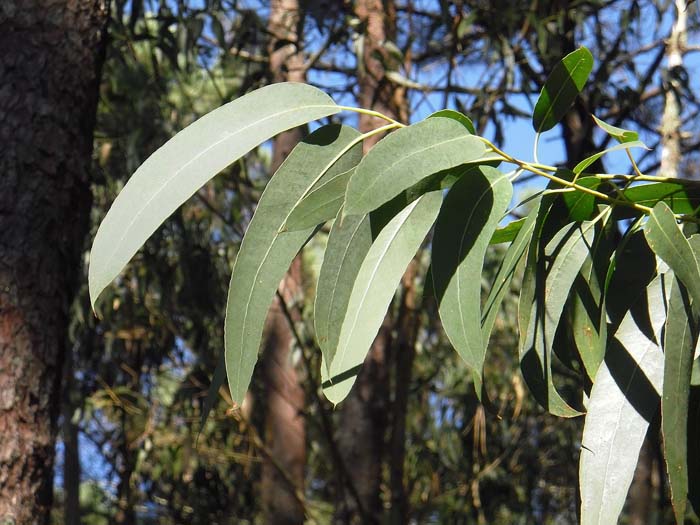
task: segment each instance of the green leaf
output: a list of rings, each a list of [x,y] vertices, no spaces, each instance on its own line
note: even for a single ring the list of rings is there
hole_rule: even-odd
[[[558,393],[553,383],[552,372],[553,345],[556,332],[571,289],[593,241],[594,222],[586,222],[581,224],[573,223],[561,228],[542,250],[537,233],[544,224],[537,228],[528,252],[527,264],[519,303],[520,349],[520,359],[523,376],[528,386],[539,403],[553,414],[565,417],[578,416],[580,412],[570,407]]]
[[[485,144],[478,138],[469,134],[462,124],[450,118],[434,117],[395,131],[375,145],[361,162],[348,184],[344,209],[346,215],[361,215],[366,214],[382,205],[425,178],[442,171],[457,167],[463,164],[484,161],[488,158],[495,159],[493,155],[489,156]]]
[[[590,219],[596,210],[596,197],[588,193],[581,191],[564,192],[561,195],[569,214],[570,221],[582,222]],[[602,181],[596,177],[583,177],[577,180],[578,185],[591,189],[598,189]],[[558,175],[560,175],[563,170],[559,170]]]
[[[517,266],[524,255],[532,238],[536,223],[537,215],[533,213],[522,219],[519,230],[505,254],[485,302],[482,315],[482,331],[484,343],[488,344],[495,320]]]
[[[335,357],[329,365],[329,380],[324,389],[325,396],[335,404],[343,400],[349,392],[354,382],[354,372],[362,363],[381,325],[400,279],[434,222],[442,202],[442,192],[436,191],[423,196],[406,207],[383,228],[370,248],[355,279],[342,325]]]
[[[340,211],[331,229],[318,281],[314,306],[314,324],[316,337],[326,363],[332,362],[335,355],[341,328],[355,280],[364,259],[372,243],[372,233],[368,216],[348,216],[341,220],[342,211]]]
[[[696,185],[689,185],[674,183],[663,183],[655,183],[638,185],[625,189],[623,192],[626,199],[639,204],[650,207],[654,207],[658,202],[663,201],[677,214],[694,214],[700,205],[700,188]],[[619,207],[617,210],[619,216],[623,212],[628,213],[624,216],[633,216],[638,213],[626,208]]]
[[[599,119],[593,115],[592,117],[596,124],[609,135],[621,143],[626,143],[638,141],[639,135],[637,132],[613,126]]]
[[[468,117],[462,113],[458,111],[450,109],[444,109],[433,113],[427,118],[439,117],[450,118],[459,122],[468,130],[470,134],[475,135],[476,133],[472,120]]]
[[[672,504],[677,523],[684,524],[688,490],[687,442],[689,397],[693,355],[698,339],[698,317],[692,313],[689,298],[685,287],[675,278],[671,285],[669,304],[664,336],[664,360],[663,393],[661,403],[663,446],[669,480]]]
[[[345,154],[326,172],[326,167],[360,136],[357,131],[345,126],[332,125],[320,128],[295,147],[265,188],[241,245],[234,267],[229,288],[225,324],[225,347],[227,376],[232,397],[235,402],[242,403],[256,362],[266,316],[275,292],[291,261],[313,232],[314,228],[298,231],[280,233],[280,229],[301,197],[314,185],[321,174],[328,179],[349,169],[356,164],[361,153],[360,148],[353,148]]]
[[[515,239],[528,218],[521,218],[512,221],[505,226],[497,229],[493,234],[489,244],[499,244],[507,242],[511,242]]]
[[[355,167],[332,178],[321,181],[304,197],[291,213],[285,225],[285,230],[296,231],[316,226],[334,218],[342,206],[348,181],[355,171]]]
[[[617,522],[633,477],[639,454],[650,422],[658,408],[663,382],[663,355],[658,340],[666,315],[663,275],[653,280],[632,310],[626,314],[610,343],[603,362],[599,367],[591,392],[583,432],[579,474],[581,497],[581,525],[609,525]]]
[[[627,142],[613,146],[590,156],[580,162],[574,167],[573,172],[578,175],[584,171],[589,166],[606,154],[615,151],[633,148],[640,148],[649,149],[642,141],[634,141],[632,142]]]
[[[486,350],[481,327],[481,278],[485,254],[492,235],[511,201],[512,186],[507,176],[496,169],[484,166],[472,170],[455,183],[446,198],[437,220],[432,246],[431,267],[434,291],[439,305],[439,312],[443,327],[452,345],[480,381]]]
[[[659,202],[654,206],[646,224],[644,230],[647,241],[652,250],[671,268],[676,276],[685,286],[688,290],[696,307],[700,307],[700,269],[692,248],[677,223],[674,215],[670,208],[663,202]]]
[[[263,142],[283,131],[338,112],[340,108],[322,91],[305,84],[282,83],[268,86],[248,94],[209,113],[178,133],[144,162],[129,180],[115,200],[99,228],[91,250],[89,272],[89,291],[93,308],[98,296],[121,271],[131,258],[163,221],[217,173]]]
[[[565,56],[554,68],[547,79],[536,103],[533,115],[533,128],[538,133],[544,132],[554,127],[565,115],[584,86],[592,70],[593,64],[593,58],[590,52],[584,46]]]
[[[217,361],[215,369],[202,409],[200,420],[200,434],[203,430],[209,415],[219,397],[219,390],[226,382],[226,377],[225,356],[222,352]]]

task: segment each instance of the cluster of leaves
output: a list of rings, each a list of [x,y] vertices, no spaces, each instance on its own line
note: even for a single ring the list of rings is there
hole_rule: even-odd
[[[432,230],[430,282],[446,336],[470,369],[481,400],[489,406],[483,383],[483,370],[492,329],[512,279],[524,268],[519,303],[519,357],[524,378],[535,399],[552,414],[570,418],[587,412],[580,461],[582,523],[613,523],[620,514],[647,428],[660,408],[670,486],[677,521],[683,523],[688,498],[696,504],[697,481],[687,463],[697,460],[697,431],[688,421],[692,366],[700,318],[700,236],[696,235],[698,187],[689,181],[646,176],[637,169],[629,149],[643,146],[635,133],[595,120],[619,144],[589,157],[570,170],[516,159],[476,133],[468,116],[445,109],[409,127],[368,110],[340,106],[324,93],[308,85],[281,83],[262,88],[217,109],[185,128],[143,163],[121,191],[97,233],[91,254],[89,285],[92,304],[163,221],[218,172],[260,144],[287,129],[349,110],[382,116],[388,124],[366,134],[333,122],[322,126],[297,145],[265,188],[238,252],[231,279],[225,319],[225,371],[233,401],[242,403],[256,362],[268,307],[292,259],[325,222],[333,221],[318,282],[314,307],[314,329],[321,352],[324,395],[336,405],[345,398],[379,329],[403,273]],[[593,69],[593,57],[582,47],[565,57],[552,71],[537,101],[532,120],[537,135],[553,128],[565,115]],[[548,188],[510,210],[513,180],[526,171],[550,179]],[[616,148],[626,150],[636,171],[632,174],[591,174],[586,171],[603,155]],[[510,242],[483,305],[480,277],[489,245]],[[557,369],[581,377],[579,389],[557,387],[555,383]],[[363,157],[362,141],[370,135],[392,131]],[[531,207],[527,217],[502,225],[504,219],[523,204]],[[510,174],[497,169],[502,162],[516,165]]]

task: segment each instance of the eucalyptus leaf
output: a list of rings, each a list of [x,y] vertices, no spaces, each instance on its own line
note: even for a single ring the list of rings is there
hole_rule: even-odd
[[[314,323],[316,338],[326,363],[332,362],[338,343],[341,328],[355,280],[364,259],[372,243],[372,235],[369,216],[348,216],[341,220],[342,209],[331,228],[317,286],[314,307]]]
[[[663,393],[661,401],[663,444],[673,508],[677,523],[684,523],[688,489],[687,441],[689,397],[693,355],[698,339],[698,318],[692,311],[689,298],[684,286],[675,278],[671,285],[664,337],[664,366]]]
[[[148,158],[132,176],[117,197],[99,227],[91,250],[88,280],[90,297],[93,309],[98,296],[120,272],[147,239],[172,213],[216,174],[260,144],[281,132],[340,111],[340,107],[325,93],[306,84],[280,83],[262,88],[237,99],[207,114],[178,133]]]
[[[655,183],[636,185],[623,190],[623,195],[625,199],[638,204],[650,207],[654,207],[658,202],[663,201],[677,214],[694,214],[700,206],[700,185],[694,184],[695,185],[666,182]],[[620,216],[631,216],[640,214],[629,208],[624,208],[620,207],[616,210]]]
[[[432,226],[442,204],[442,192],[436,191],[424,195],[406,207],[383,228],[370,248],[355,279],[342,325],[334,358],[329,364],[328,381],[323,394],[336,405],[347,396],[354,382],[355,370],[360,367],[382,323],[402,275]]]
[[[660,202],[655,205],[650,214],[644,230],[647,241],[652,250],[672,269],[676,276],[687,288],[693,300],[695,307],[700,307],[700,269],[694,253],[688,241],[678,225],[671,209],[664,202]]]
[[[513,241],[521,230],[527,219],[526,217],[513,220],[505,226],[496,229],[491,238],[490,244],[500,244]]]
[[[565,115],[583,88],[592,70],[593,64],[593,57],[588,49],[581,47],[564,57],[553,69],[546,81],[536,103],[532,121],[534,130],[538,133],[544,132],[554,127]]]
[[[501,263],[484,305],[482,316],[482,332],[484,341],[487,345],[499,310],[514,274],[517,266],[524,256],[531,241],[535,227],[537,215],[533,213],[523,219],[517,234],[508,248]]]
[[[431,267],[434,291],[439,305],[439,312],[443,327],[452,345],[480,381],[486,350],[486,346],[482,336],[480,298],[482,281],[474,276],[482,275],[485,253],[492,235],[512,199],[512,186],[507,176],[494,168],[483,166],[472,170],[456,182],[448,193],[437,220],[432,246]]]
[[[638,141],[639,135],[637,132],[613,126],[594,116],[592,117],[595,123],[609,135],[621,143],[626,143]]]
[[[309,192],[293,210],[286,222],[285,229],[291,231],[301,230],[321,224],[335,217],[342,206],[348,181],[356,169],[354,167],[349,170],[339,174],[332,178],[321,181]]]
[[[358,136],[358,131],[345,126],[331,125],[320,128],[295,147],[265,188],[243,240],[235,262],[230,284],[225,318],[225,343],[226,369],[231,395],[235,402],[241,403],[245,395],[257,358],[267,312],[280,282],[294,257],[313,232],[314,228],[292,232],[279,232],[298,202],[316,182],[320,176],[330,179],[357,164],[361,152],[360,148],[353,148],[333,162]],[[331,162],[332,168],[325,170]]]
[[[633,477],[640,451],[650,422],[659,407],[659,394],[662,390],[664,359],[659,343],[660,333],[666,317],[665,276],[661,275],[654,279],[632,310],[626,314],[610,343],[604,360],[597,372],[588,403],[583,435],[579,471],[579,479],[581,494],[581,525],[606,525],[616,523],[621,512]]]
[[[553,414],[565,417],[572,417],[582,414],[567,403],[556,390],[552,376],[552,364],[554,339],[569,293],[593,242],[594,222],[585,222],[581,224],[572,223],[559,230],[540,253],[537,233],[533,238],[528,254],[528,262],[519,304],[519,322],[521,329],[520,354],[521,367],[525,381],[539,403]]]
[[[493,160],[496,156],[490,155],[484,143],[478,138],[470,134],[461,123],[450,118],[433,117],[394,132],[376,144],[362,160],[357,168],[348,185],[344,207],[344,213],[348,215],[360,215],[367,214],[427,177],[463,164]]]
[[[468,130],[470,134],[475,135],[476,131],[472,121],[469,117],[458,111],[450,109],[444,109],[433,113],[427,118],[439,117],[450,118],[459,122]]]
[[[642,141],[632,141],[630,142],[626,142],[616,145],[594,154],[581,161],[574,167],[573,171],[575,174],[579,174],[603,156],[611,152],[622,150],[628,150],[631,148],[640,148],[649,149]]]

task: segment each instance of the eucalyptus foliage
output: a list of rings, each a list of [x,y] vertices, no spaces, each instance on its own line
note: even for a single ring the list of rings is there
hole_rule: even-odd
[[[613,524],[621,512],[647,428],[660,411],[674,512],[679,523],[684,520],[687,496],[696,492],[693,460],[700,444],[688,440],[689,411],[698,411],[690,400],[691,373],[700,323],[700,237],[696,237],[700,186],[692,181],[651,176],[639,172],[630,149],[644,147],[637,134],[593,119],[619,144],[588,157],[570,170],[515,158],[476,133],[468,116],[447,109],[409,126],[369,110],[337,106],[326,94],[310,86],[282,83],[253,92],[207,115],[175,136],[143,164],[122,190],[96,234],[88,277],[93,307],[101,291],[116,277],[145,240],[171,213],[219,171],[280,131],[347,110],[383,117],[387,124],[366,134],[338,124],[323,125],[298,144],[272,178],[261,197],[242,244],[232,274],[225,320],[225,370],[233,401],[242,403],[258,354],[266,314],[279,283],[294,256],[325,222],[332,222],[315,298],[315,330],[323,358],[324,391],[333,404],[344,400],[384,318],[402,274],[421,245],[428,243],[432,251],[431,278],[442,324],[451,344],[469,367],[480,396],[490,334],[511,281],[523,270],[518,319],[520,335],[519,355],[523,376],[535,399],[552,414],[564,417],[586,416],[580,465],[582,523]],[[564,117],[585,84],[594,64],[590,52],[582,47],[565,57],[554,69],[537,100],[532,121],[536,139]],[[548,179],[548,187],[526,203],[511,209],[512,181],[526,172]],[[484,303],[480,295],[481,274],[489,244],[510,243]],[[621,148],[632,158],[633,174],[589,173],[597,158]],[[580,378],[578,391],[557,386],[558,370]],[[369,136],[389,132],[363,157],[361,142]]]

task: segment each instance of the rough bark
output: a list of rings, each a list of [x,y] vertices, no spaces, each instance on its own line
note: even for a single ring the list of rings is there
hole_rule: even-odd
[[[342,523],[356,522],[361,515],[364,523],[381,523],[383,511],[381,498],[382,486],[382,472],[386,451],[386,434],[389,422],[390,400],[390,363],[391,327],[387,318],[371,348],[351,392],[342,404],[337,442],[352,485],[357,488],[361,509],[357,508],[359,503],[347,492],[340,494],[336,514],[336,521]],[[405,89],[394,86],[385,75],[384,64],[380,58],[386,54],[383,43],[394,38],[396,14],[393,2],[377,0],[358,0],[355,5],[355,13],[364,26],[363,62],[358,72],[359,102],[360,107],[373,109],[393,118],[408,121]],[[359,131],[366,132],[387,123],[383,120],[367,115],[359,115]],[[375,135],[364,143],[365,151],[369,150],[381,137]]]
[[[65,347],[68,309],[80,269],[80,258],[90,206],[89,174],[103,34],[108,15],[105,0],[5,0],[0,3],[0,195],[0,522],[18,524],[47,523],[52,500],[53,464],[57,417],[60,405],[60,383]]]
[[[265,345],[262,362],[265,386],[266,407],[265,440],[270,457],[265,460],[262,467],[261,495],[265,524],[295,525],[304,523],[304,509],[302,503],[304,488],[304,471],[306,460],[306,443],[305,424],[302,412],[305,400],[303,389],[299,383],[296,369],[292,360],[293,336],[280,302],[277,297],[267,321]],[[288,81],[305,82],[304,60],[299,48],[300,32],[303,25],[297,0],[272,0],[268,28],[271,38],[269,46],[271,75],[274,82]],[[271,172],[276,170],[303,136],[303,130],[299,128],[284,133],[277,137],[274,142]],[[301,273],[301,258],[297,257],[280,287],[280,294],[286,303],[290,304],[299,299]]]

